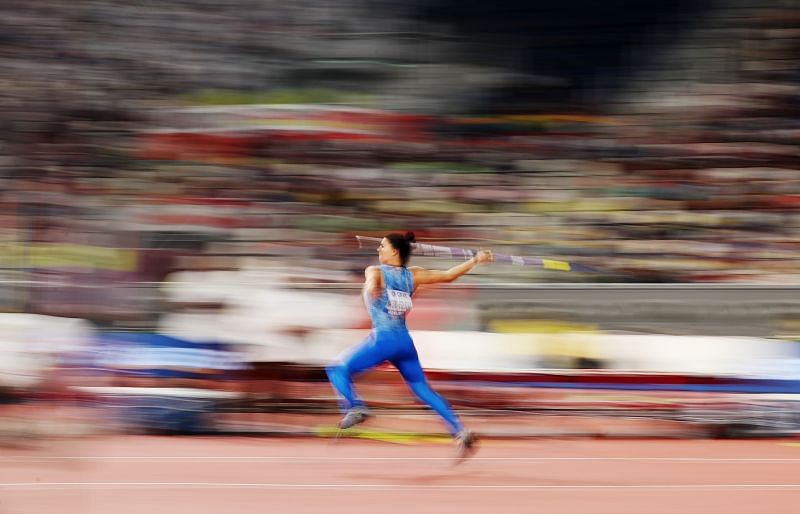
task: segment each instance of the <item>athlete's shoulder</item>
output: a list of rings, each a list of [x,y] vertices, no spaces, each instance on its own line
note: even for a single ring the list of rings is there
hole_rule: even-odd
[[[365,268],[365,277],[369,278],[369,276],[380,272],[381,268],[377,265],[370,265]]]

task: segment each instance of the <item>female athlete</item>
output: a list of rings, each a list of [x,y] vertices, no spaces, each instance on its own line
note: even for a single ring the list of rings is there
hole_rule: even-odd
[[[339,428],[346,429],[363,422],[371,415],[353,388],[352,377],[387,361],[396,367],[415,395],[443,418],[457,445],[460,459],[468,456],[474,451],[475,435],[465,428],[446,400],[432,390],[423,372],[417,352],[406,325],[406,317],[412,306],[411,297],[419,285],[451,282],[472,270],[476,265],[493,261],[493,256],[490,250],[481,250],[472,258],[445,271],[431,270],[419,267],[405,267],[411,252],[411,244],[415,239],[412,232],[404,234],[389,234],[382,239],[377,249],[380,265],[366,267],[363,297],[372,322],[372,331],[363,343],[349,351],[343,361],[327,366],[328,377],[341,399],[341,405],[345,415],[339,424]]]

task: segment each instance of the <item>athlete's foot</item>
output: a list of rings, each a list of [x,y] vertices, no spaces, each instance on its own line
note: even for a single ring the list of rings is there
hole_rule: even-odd
[[[365,407],[355,407],[350,409],[338,424],[338,428],[344,430],[364,422],[371,415]]]
[[[473,455],[477,450],[477,438],[474,433],[466,429],[462,429],[454,438],[457,448],[456,464],[462,462]]]

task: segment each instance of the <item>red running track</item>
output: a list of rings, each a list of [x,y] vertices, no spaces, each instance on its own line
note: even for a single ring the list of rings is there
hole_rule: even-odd
[[[728,440],[555,440],[484,441],[477,456],[455,467],[451,445],[434,443],[408,445],[359,440],[168,437],[129,436],[71,442],[51,441],[36,451],[0,450],[0,514],[145,513],[197,514],[202,513],[437,513],[545,513],[652,514],[665,513],[785,514],[800,512],[800,442],[785,440],[732,441]]]

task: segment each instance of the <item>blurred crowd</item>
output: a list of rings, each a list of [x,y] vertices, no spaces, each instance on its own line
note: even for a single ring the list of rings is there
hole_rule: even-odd
[[[375,259],[371,249],[357,248],[354,234],[379,235],[392,230],[414,230],[422,241],[589,264],[601,273],[572,273],[506,266],[486,267],[466,282],[712,282],[797,283],[800,192],[796,138],[798,133],[797,12],[788,2],[777,8],[767,1],[721,2],[698,13],[686,28],[658,27],[657,47],[634,67],[610,69],[624,86],[572,89],[551,106],[518,97],[479,103],[520,78],[502,58],[487,63],[486,50],[473,51],[457,25],[419,15],[419,5],[382,2],[377,10],[360,1],[283,3],[248,0],[143,2],[131,7],[108,1],[70,2],[3,2],[0,59],[6,71],[0,89],[0,236],[4,308],[69,315],[101,310],[108,319],[120,319],[138,309],[152,309],[156,285],[181,270],[281,269],[290,282],[359,282],[363,266]],[[551,41],[553,58],[582,59],[579,25],[572,26],[566,7],[561,40]],[[559,88],[559,77],[546,62],[532,92]],[[418,264],[441,267],[441,261],[419,259]],[[623,30],[609,21],[597,30]],[[487,27],[480,41],[493,40]]]

